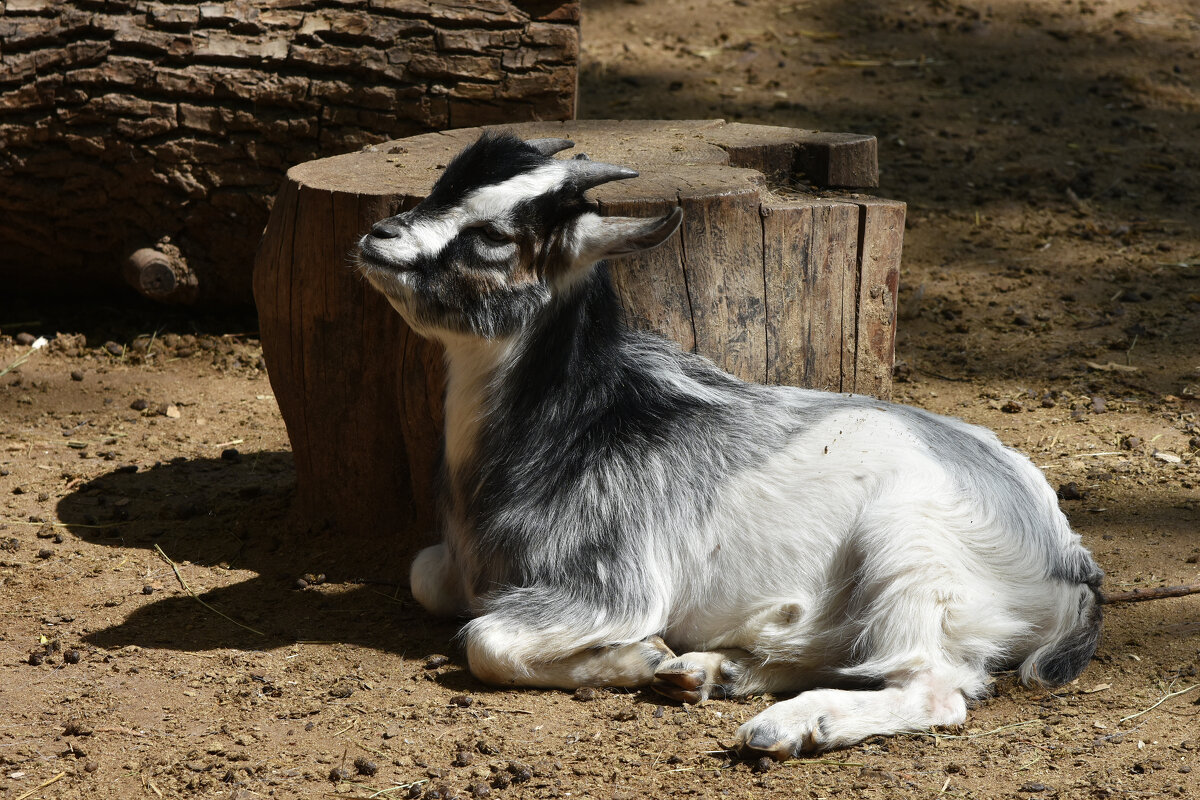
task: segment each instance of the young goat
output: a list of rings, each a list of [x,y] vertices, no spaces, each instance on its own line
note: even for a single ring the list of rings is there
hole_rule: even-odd
[[[359,244],[360,270],[418,333],[445,344],[447,366],[442,543],[421,551],[411,569],[412,594],[432,613],[471,616],[462,632],[472,673],[489,684],[571,688],[584,685],[651,686],[672,699],[693,703],[712,696],[801,691],[746,722],[736,734],[743,753],[784,758],[806,751],[849,745],[869,736],[964,723],[968,702],[985,694],[990,669],[1017,665],[1024,681],[1054,686],[1078,676],[1096,650],[1101,620],[1097,596],[1102,573],[1058,509],[1055,495],[1034,465],[982,428],[866,397],[743,383],[661,338],[627,328],[602,259],[655,247],[675,232],[681,210],[658,219],[600,217],[584,195],[591,186],[637,175],[630,169],[585,160],[550,157],[573,143],[488,134],[459,154],[417,208],[378,222]]]

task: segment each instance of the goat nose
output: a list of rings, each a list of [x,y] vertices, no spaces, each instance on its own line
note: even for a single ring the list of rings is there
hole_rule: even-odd
[[[371,228],[370,235],[379,238],[397,238],[402,235],[403,230],[402,226],[393,218],[387,218],[376,223]]]

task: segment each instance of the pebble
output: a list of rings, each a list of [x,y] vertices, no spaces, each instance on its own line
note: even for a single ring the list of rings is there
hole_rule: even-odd
[[[28,663],[33,666],[40,666],[44,661],[46,656],[42,653],[34,652],[28,655]]]
[[[378,768],[377,764],[360,756],[354,760],[353,764],[358,773],[369,777],[374,775],[378,772]]]
[[[54,554],[52,550],[44,548],[38,551],[37,556],[38,559],[47,559],[51,558]]]
[[[466,751],[459,751],[456,755],[452,763],[456,767],[464,767],[469,766],[474,763],[474,755]]]
[[[120,356],[123,354],[124,350],[123,346],[113,341],[108,341],[102,347],[110,354],[114,356]]]
[[[153,594],[155,590],[153,586],[149,585],[144,585],[141,590],[144,595],[149,595]]]
[[[71,379],[74,381],[79,382],[84,380],[84,373],[79,370],[73,370],[70,374]]]
[[[84,771],[88,773],[92,773],[96,772],[99,768],[99,764],[94,761],[89,761],[84,767]]]
[[[332,769],[329,774],[328,777],[331,782],[337,783],[347,779],[350,777],[350,773],[346,770],[340,767]]]
[[[487,797],[491,795],[491,790],[485,783],[479,782],[480,783],[473,784],[468,787],[468,791],[475,797]]]
[[[1039,793],[1049,791],[1050,787],[1045,784],[1038,782],[1027,782],[1029,783],[1022,784],[1018,791],[1028,793]]]
[[[227,448],[222,451],[220,459],[236,463],[241,461],[242,457],[239,451],[235,448]]]
[[[133,401],[130,405],[130,409],[137,411],[145,411],[149,406],[149,402],[144,399],[140,398]]]
[[[26,346],[31,345],[36,341],[36,337],[26,332],[21,332],[16,335],[15,340],[18,345]]]
[[[1063,500],[1079,500],[1083,498],[1083,494],[1075,482],[1070,482],[1060,485],[1058,491],[1058,496]]]
[[[464,694],[460,694],[451,697],[449,701],[451,705],[457,706],[463,708],[470,707],[475,701],[473,697]]]
[[[450,659],[444,655],[437,654],[430,657],[425,663],[424,667],[427,669],[435,669],[446,665]]]
[[[586,702],[594,700],[599,696],[599,692],[595,687],[587,686],[582,686],[575,691],[573,696],[576,701]]]
[[[76,649],[69,649],[63,655],[63,659],[65,663],[72,664],[78,664],[81,660],[81,653]]]

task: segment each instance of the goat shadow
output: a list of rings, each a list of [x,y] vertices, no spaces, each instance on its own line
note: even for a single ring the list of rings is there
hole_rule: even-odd
[[[149,568],[131,576],[120,592],[140,605],[120,622],[85,635],[86,642],[109,650],[131,645],[189,651],[225,648],[260,650],[282,647],[300,641],[345,642],[419,658],[448,650],[459,623],[431,618],[411,597],[406,586],[408,556],[384,530],[349,537],[332,530],[308,530],[293,510],[295,486],[291,452],[260,451],[221,459],[176,458],[145,469],[117,468],[78,487],[58,501],[57,516],[80,541],[129,551],[146,550],[150,557],[138,559]],[[184,580],[215,613],[185,591],[164,556],[176,563]],[[307,574],[325,574],[321,584],[299,589],[298,579]],[[143,597],[145,586],[152,587],[150,597]]]

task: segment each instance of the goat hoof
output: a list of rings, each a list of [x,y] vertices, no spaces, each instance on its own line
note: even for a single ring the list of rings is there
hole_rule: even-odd
[[[706,681],[707,677],[706,671],[702,669],[688,669],[684,668],[668,669],[661,668],[655,673],[656,683],[665,682],[683,690],[695,690],[701,688]]]
[[[750,731],[750,736],[737,744],[738,753],[742,758],[755,759],[767,756],[778,761],[783,761],[793,757],[795,753],[795,749],[787,737],[783,736],[777,731],[768,727]]]
[[[665,681],[657,680],[651,684],[651,688],[660,695],[677,702],[695,705],[700,703],[707,699],[707,692],[703,690],[686,690]]]

